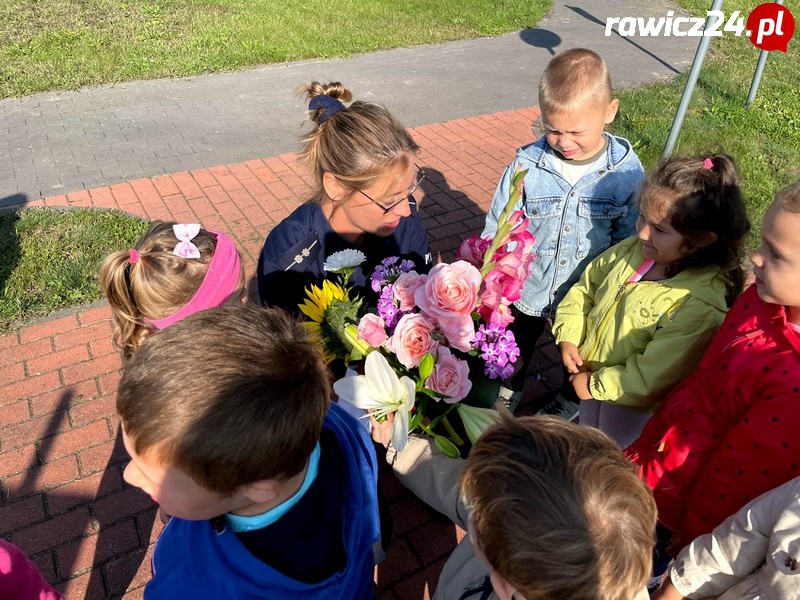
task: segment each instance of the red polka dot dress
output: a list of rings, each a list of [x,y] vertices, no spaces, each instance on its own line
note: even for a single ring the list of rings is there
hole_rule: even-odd
[[[732,307],[695,372],[672,391],[626,454],[639,465],[641,475],[654,491],[661,522],[676,533],[684,544],[709,531],[752,499],[800,474],[800,334],[788,324],[784,307],[761,301],[752,285]]]

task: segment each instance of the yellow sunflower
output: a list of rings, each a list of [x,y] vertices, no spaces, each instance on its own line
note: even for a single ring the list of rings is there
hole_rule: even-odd
[[[346,290],[341,286],[328,280],[324,280],[321,286],[311,285],[306,288],[307,299],[299,307],[302,313],[310,319],[303,324],[315,339],[321,349],[326,362],[330,362],[336,358],[336,353],[331,351],[330,345],[335,345],[335,340],[325,339],[329,337],[323,334],[323,325],[326,321],[328,310],[335,304],[344,302],[349,298]]]

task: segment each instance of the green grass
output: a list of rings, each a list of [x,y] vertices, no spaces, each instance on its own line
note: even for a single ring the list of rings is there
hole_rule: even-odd
[[[354,53],[499,34],[535,25],[551,6],[550,0],[407,0],[399,2],[383,0],[126,0],[3,0],[0,4],[0,97],[18,96],[51,89],[73,89],[87,85],[157,77],[172,77],[237,69],[251,65],[314,58],[345,56]]]
[[[753,240],[757,235],[764,212],[777,190],[800,178],[800,62],[798,58],[800,43],[796,36],[789,44],[788,53],[770,52],[757,97],[749,110],[745,105],[759,52],[746,37],[726,33],[720,38],[712,38],[711,47],[692,98],[674,155],[702,155],[710,151],[724,150],[736,159],[740,169],[742,187],[753,227]],[[620,108],[614,132],[631,140],[646,168],[652,167],[660,159],[686,80],[685,74],[671,82],[646,86],[620,93]],[[739,9],[745,19],[754,4],[731,0],[723,5],[726,18]],[[705,14],[709,2],[684,0],[681,4],[696,14]]]
[[[109,253],[127,248],[147,230],[149,223],[118,211],[89,209],[69,210],[58,210],[43,208],[32,208],[14,212],[0,212],[0,332],[7,331],[35,318],[46,316],[56,310],[101,299],[101,294],[96,275],[100,262]]]

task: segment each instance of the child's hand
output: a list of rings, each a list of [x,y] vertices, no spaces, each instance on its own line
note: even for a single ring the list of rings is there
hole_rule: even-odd
[[[374,417],[370,416],[370,420],[372,427],[371,433],[372,439],[376,442],[387,448],[390,442],[395,414],[393,413],[389,413],[383,422],[378,422]]]
[[[589,387],[591,372],[580,372],[570,376],[570,381],[577,396],[581,400],[592,400],[593,397]]]
[[[562,342],[558,343],[561,354],[562,362],[569,373],[577,374],[580,370],[579,367],[583,366],[583,361],[579,353],[578,347],[569,342]]]

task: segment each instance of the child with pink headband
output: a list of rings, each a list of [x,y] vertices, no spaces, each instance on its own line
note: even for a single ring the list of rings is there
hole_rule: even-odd
[[[204,229],[198,224],[179,224],[172,222],[157,222],[129,249],[108,255],[101,266],[99,274],[102,287],[111,307],[114,324],[114,342],[128,362],[145,338],[154,331],[164,329],[195,313],[241,299],[244,294],[244,276],[239,253],[233,242],[222,232]],[[116,589],[125,590],[135,574],[138,564],[121,563]],[[155,515],[151,512],[138,518],[139,525],[148,536]],[[115,448],[105,473],[111,473],[114,458],[123,447],[121,435],[118,434]],[[107,530],[102,528],[97,547],[102,547]],[[170,517],[160,510],[159,518],[165,523]]]
[[[222,232],[202,229],[199,224],[178,224],[170,222],[156,222],[132,248],[109,255],[100,267],[100,282],[111,307],[115,327],[114,342],[127,360],[151,331],[163,329],[196,312],[240,299],[244,291],[244,278],[239,254],[233,242]]]

